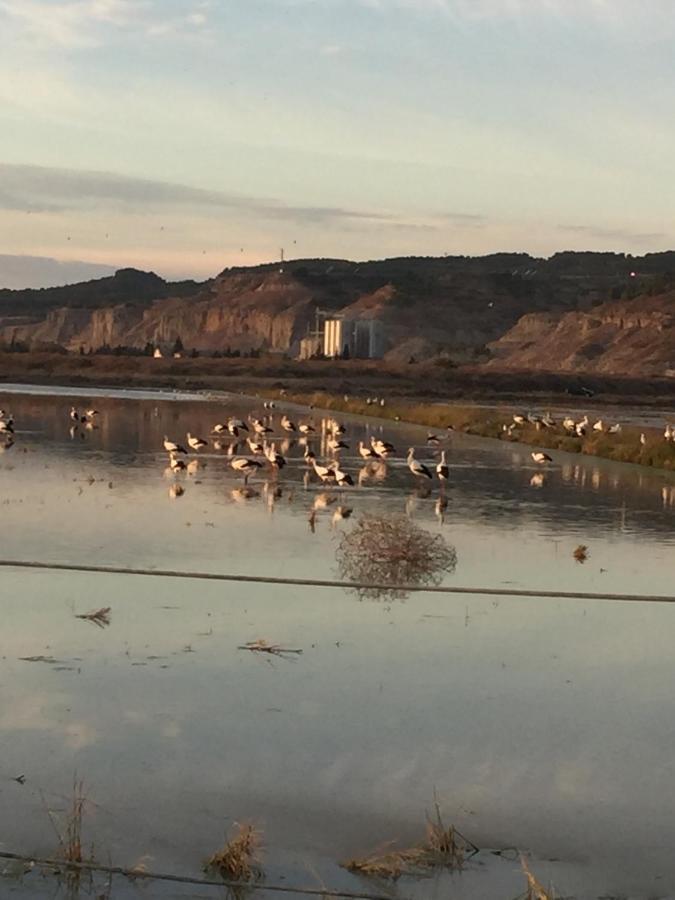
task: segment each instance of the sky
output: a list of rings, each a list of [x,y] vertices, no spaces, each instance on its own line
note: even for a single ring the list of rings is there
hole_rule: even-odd
[[[378,258],[401,255],[480,254],[506,250],[548,255],[560,249],[592,249],[639,253],[675,248],[675,2],[671,0],[0,0],[0,283],[12,260],[14,285],[67,279],[69,272],[135,266],[168,277],[208,277],[228,266],[294,257]]]

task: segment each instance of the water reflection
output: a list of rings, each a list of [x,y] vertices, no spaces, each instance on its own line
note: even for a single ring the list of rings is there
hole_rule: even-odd
[[[5,570],[2,577],[3,647],[0,663],[3,814],[0,835],[5,845],[47,855],[54,850],[54,836],[40,799],[66,797],[75,771],[91,785],[97,812],[88,832],[104,856],[129,865],[147,852],[157,868],[194,872],[234,819],[265,823],[268,870],[307,883],[306,858],[327,884],[356,887],[334,862],[394,838],[416,840],[418,822],[435,790],[453,822],[481,846],[528,846],[540,857],[536,870],[568,896],[662,896],[675,884],[671,746],[675,719],[672,608],[664,606],[491,600],[415,595],[415,603],[360,603],[341,591],[167,580]],[[0,458],[0,496],[4,512],[3,556],[321,578],[336,575],[335,550],[366,516],[397,517],[425,532],[425,546],[439,534],[449,534],[461,565],[441,575],[456,584],[671,593],[675,485],[669,475],[557,454],[538,487],[528,451],[456,436],[449,451],[450,477],[445,493],[418,491],[401,457],[365,461],[356,449],[376,435],[433,463],[441,449],[426,446],[425,431],[358,420],[346,421],[349,449],[340,462],[358,484],[341,492],[320,486],[304,458],[305,446],[322,459],[329,428],[314,414],[316,429],[284,450],[289,463],[276,479],[267,468],[245,488],[229,465],[237,443],[218,436],[185,464],[199,466],[164,477],[163,435],[205,434],[232,414],[264,416],[261,404],[96,399],[98,428],[70,441],[69,398],[2,397],[16,417],[16,442]],[[391,896],[443,897],[459,890],[464,898],[516,896],[523,888],[507,865],[488,881],[489,862],[479,873],[464,872],[461,883],[397,887]],[[295,666],[253,659],[237,647],[259,639],[304,650]],[[110,607],[112,624],[103,631],[74,616]],[[574,563],[573,549],[583,542],[590,550],[584,566]],[[185,489],[180,498],[168,496],[172,485]]]

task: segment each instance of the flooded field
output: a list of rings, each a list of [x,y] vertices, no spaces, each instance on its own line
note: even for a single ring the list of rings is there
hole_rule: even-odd
[[[675,760],[675,607],[661,604],[413,593],[402,599],[363,599],[352,590],[0,568],[3,624],[0,653],[0,850],[50,856],[59,847],[54,825],[68,803],[75,775],[86,784],[85,837],[100,861],[196,876],[234,822],[253,822],[265,833],[263,862],[267,883],[370,892],[391,898],[514,898],[526,888],[516,855],[488,852],[513,847],[529,853],[533,872],[565,897],[675,897]],[[307,445],[323,460],[328,452],[325,419],[317,412],[288,411],[292,419],[316,428],[306,441],[283,434],[274,409],[273,438],[289,463],[278,473],[264,465],[248,482],[232,470],[232,439],[210,435],[213,424],[266,411],[241,397],[219,404],[147,394],[141,399],[0,394],[0,406],[16,417],[15,442],[0,455],[3,559],[156,568],[290,578],[340,579],[336,549],[364,515],[403,516],[456,551],[456,565],[442,576],[448,585],[674,595],[675,479],[660,472],[558,453],[546,468],[531,462],[529,448],[455,436],[429,447],[424,429],[347,419],[340,462],[356,484],[341,491],[320,484],[303,457]],[[435,795],[449,823],[483,850],[459,873],[385,884],[348,874],[338,863],[395,841],[407,847],[421,838]],[[121,881],[112,886],[113,897],[219,897],[220,889]],[[433,468],[445,447],[451,474],[443,496],[437,483],[417,485],[404,460],[410,446]],[[188,456],[188,471],[168,472],[163,436],[185,443],[187,432],[209,439],[209,446]],[[52,898],[56,885],[34,872],[21,879],[11,865],[0,893]],[[373,437],[393,442],[397,451],[381,465],[362,460],[356,448]],[[256,639],[303,652],[284,657],[240,649]],[[72,405],[98,409],[93,428],[71,428]],[[75,617],[109,606],[110,625]],[[572,554],[583,543],[589,558],[579,564]]]

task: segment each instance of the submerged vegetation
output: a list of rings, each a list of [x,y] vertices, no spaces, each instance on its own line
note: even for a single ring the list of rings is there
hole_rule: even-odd
[[[408,593],[399,589],[399,585],[427,586],[440,584],[445,574],[454,572],[457,562],[456,549],[447,544],[442,535],[427,532],[403,515],[393,517],[364,514],[358,521],[356,527],[342,536],[336,552],[336,556],[341,578],[359,585],[354,588],[362,599],[403,599]],[[370,587],[359,586],[364,584],[374,585]]]

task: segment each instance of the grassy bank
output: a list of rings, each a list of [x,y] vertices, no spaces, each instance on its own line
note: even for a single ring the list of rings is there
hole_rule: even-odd
[[[661,431],[654,429],[626,427],[617,435],[590,431],[585,437],[570,436],[560,427],[537,430],[535,426],[528,424],[509,434],[503,430],[513,423],[512,413],[504,409],[437,403],[424,403],[400,401],[385,402],[385,406],[374,406],[359,398],[342,397],[320,391],[307,393],[286,391],[285,400],[324,409],[421,425],[440,435],[450,426],[455,430],[471,435],[521,443],[541,449],[576,453],[669,470],[675,470],[675,443],[665,440]],[[262,390],[261,395],[278,398],[279,390]],[[646,444],[641,444],[640,435],[645,432]]]
[[[145,356],[85,355],[48,352],[0,353],[0,381],[71,386],[155,388],[190,390],[256,391],[283,387],[304,394],[315,392],[365,398],[369,393],[387,397],[391,402],[446,401],[459,403],[480,402],[523,404],[544,407],[563,402],[571,408],[586,408],[588,401],[578,393],[581,385],[594,391],[593,403],[650,406],[675,404],[675,379],[640,379],[611,376],[580,376],[573,374],[500,372],[473,367],[455,368],[436,363],[397,364],[378,360],[315,360],[301,362],[273,354],[253,359],[231,358],[216,359],[204,357],[155,359]]]

